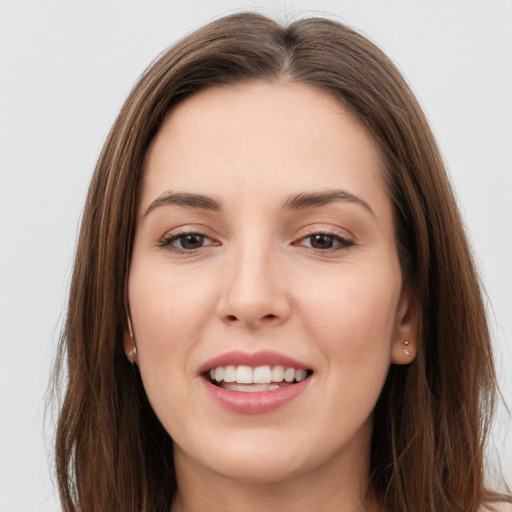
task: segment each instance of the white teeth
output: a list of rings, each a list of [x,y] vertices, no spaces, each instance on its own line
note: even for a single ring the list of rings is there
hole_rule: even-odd
[[[277,384],[273,383],[267,384],[255,384],[248,386],[248,385],[233,383],[229,383],[222,387],[232,391],[249,392],[253,392],[270,391],[281,387]]]
[[[241,366],[243,365],[236,367],[235,378],[236,382],[240,383],[241,384],[252,384],[253,382],[253,371],[251,367],[247,366]]]
[[[271,376],[271,371],[270,366],[261,366],[255,368],[253,374],[253,383],[256,384],[256,383],[261,384],[267,384],[271,382],[272,381]]]
[[[300,369],[295,371],[295,380],[298,382],[302,381],[307,375],[307,371],[302,369]]]
[[[256,390],[263,387],[267,390],[270,388],[274,389],[280,386],[272,386],[272,383],[279,383],[283,385],[286,383],[300,382],[306,378],[308,374],[307,370],[303,369],[288,368],[278,365],[272,367],[268,365],[259,366],[254,368],[244,365],[237,366],[233,365],[229,365],[225,367],[220,366],[210,370],[209,374],[212,381],[219,383],[233,383],[233,386],[222,386],[230,389],[239,390],[236,384],[240,384],[244,385],[251,384],[258,386],[251,386],[251,389]]]
[[[230,365],[224,368],[224,382],[230,383],[236,381],[236,368],[234,365]]]
[[[284,367],[279,365],[277,366],[273,367],[271,376],[272,382],[279,382],[283,381],[284,377]]]
[[[215,380],[218,382],[222,381],[224,378],[224,368],[222,367],[217,367],[215,370]]]
[[[284,380],[287,382],[292,382],[295,378],[295,369],[293,368],[287,368],[284,373]]]

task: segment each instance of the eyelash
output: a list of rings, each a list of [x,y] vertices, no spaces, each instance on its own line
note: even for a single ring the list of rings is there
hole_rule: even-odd
[[[325,231],[317,231],[309,234],[299,239],[299,242],[293,243],[293,245],[299,245],[307,248],[313,251],[317,251],[321,253],[329,253],[337,251],[346,250],[355,244],[355,242],[336,233]],[[202,245],[198,248],[188,249],[178,247],[173,245],[174,243],[187,236],[192,236],[203,237],[203,239],[211,240],[205,233],[193,230],[195,231],[182,231],[165,236],[159,243],[159,247],[181,254],[191,254],[204,247],[220,245],[219,243],[214,243],[207,245]],[[332,239],[332,243],[338,243],[338,245],[325,249],[321,249],[299,243],[309,239],[311,239],[316,236],[323,236]]]
[[[190,254],[196,251],[200,248],[205,247],[204,245],[196,249],[187,249],[171,245],[177,241],[187,236],[196,236],[203,237],[203,239],[210,239],[205,233],[198,231],[194,230],[192,231],[182,231],[165,236],[159,243],[160,247],[170,250],[179,254]],[[218,245],[216,242],[210,245]]]
[[[313,247],[310,245],[305,247],[311,250],[316,251],[323,253],[329,253],[337,251],[346,250],[351,246],[355,245],[355,242],[339,234],[331,232],[325,231],[319,231],[311,233],[304,237],[299,240],[301,242],[308,239],[312,240],[311,239],[316,236],[322,236],[326,237],[331,238],[333,243],[338,243],[339,245],[327,248],[328,249],[320,249]],[[296,245],[303,245],[301,244],[293,244]]]

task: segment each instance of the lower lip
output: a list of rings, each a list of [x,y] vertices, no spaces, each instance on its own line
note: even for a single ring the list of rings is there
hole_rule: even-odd
[[[309,377],[295,384],[268,391],[254,392],[242,392],[229,390],[215,385],[210,382],[205,378],[202,379],[206,389],[211,398],[220,406],[230,411],[242,414],[258,414],[270,412],[288,403],[297,397],[306,390],[310,382],[311,378]]]

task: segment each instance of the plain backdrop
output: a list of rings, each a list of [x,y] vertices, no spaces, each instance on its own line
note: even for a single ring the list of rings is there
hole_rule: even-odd
[[[437,136],[461,206],[487,292],[501,384],[505,400],[512,404],[512,321],[512,0],[486,0],[372,1],[364,0],[244,1],[87,0],[0,0],[0,410],[0,512],[56,511],[60,509],[51,480],[51,416],[44,433],[44,398],[63,315],[78,225],[88,183],[105,136],[136,79],[160,52],[189,32],[220,15],[243,9],[255,9],[284,21],[306,14],[329,14],[361,30],[384,49],[404,73],[423,106]],[[512,441],[509,421],[502,407],[494,433],[494,451],[500,455],[506,480],[512,481]]]

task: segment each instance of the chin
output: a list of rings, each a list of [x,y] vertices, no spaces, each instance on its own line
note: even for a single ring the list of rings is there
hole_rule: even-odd
[[[230,457],[220,460],[215,461],[214,466],[207,469],[214,472],[218,475],[234,482],[263,485],[281,484],[293,480],[310,471],[314,468],[308,466],[304,461],[300,461],[293,455],[287,456],[283,454],[269,457],[268,454],[255,453],[251,454],[234,454]]]
[[[256,429],[234,428],[227,432],[220,428],[206,436],[203,429],[203,437],[194,436],[187,438],[179,436],[175,440],[175,457],[176,467],[213,474],[234,482],[261,484],[281,483],[295,478],[314,469],[319,463],[319,451],[305,449],[304,439],[288,429],[270,428],[261,425]]]

